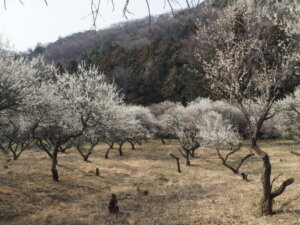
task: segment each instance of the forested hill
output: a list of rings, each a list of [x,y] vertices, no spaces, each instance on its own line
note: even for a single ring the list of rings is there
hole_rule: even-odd
[[[62,70],[66,69],[71,72],[75,72],[79,62],[85,60],[86,62],[95,64],[105,73],[109,80],[114,81],[122,90],[125,96],[126,102],[145,105],[166,100],[180,101],[185,103],[194,99],[199,96],[207,97],[208,94],[203,87],[205,86],[203,76],[200,72],[195,73],[191,69],[198,66],[193,56],[193,47],[190,40],[196,29],[195,23],[196,18],[207,17],[201,11],[201,5],[196,9],[189,9],[178,12],[174,15],[168,14],[164,14],[156,17],[152,17],[151,29],[149,32],[149,27],[148,18],[116,24],[108,29],[97,31],[88,31],[74,34],[60,39],[46,47],[39,45],[32,51],[32,55],[42,53],[47,61],[54,61]],[[221,3],[216,6],[223,5]]]

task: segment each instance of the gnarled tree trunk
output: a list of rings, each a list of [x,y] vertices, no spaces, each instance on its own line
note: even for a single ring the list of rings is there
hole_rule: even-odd
[[[56,167],[57,165],[57,157],[59,146],[55,146],[52,157],[52,163],[51,168],[53,179],[54,181],[58,182],[59,180],[58,172]]]
[[[263,170],[261,178],[261,180],[263,188],[263,195],[260,203],[261,207],[261,215],[266,216],[274,214],[273,209],[273,202],[274,198],[275,198],[283,193],[286,187],[294,182],[294,178],[290,178],[282,183],[282,185],[276,190],[272,192],[272,188],[271,175],[272,169],[270,161],[269,156],[266,152],[262,151],[256,144],[256,140],[252,140],[252,144],[251,146],[254,151],[259,155],[263,162]]]

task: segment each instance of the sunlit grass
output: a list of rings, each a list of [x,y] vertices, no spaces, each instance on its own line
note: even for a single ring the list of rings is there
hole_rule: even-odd
[[[283,180],[291,176],[295,178],[295,183],[287,188],[286,192],[276,199],[274,209],[279,213],[271,217],[260,217],[258,212],[261,193],[260,175],[261,169],[261,162],[257,156],[247,161],[241,170],[249,172],[250,182],[244,182],[221,164],[220,160],[213,149],[198,149],[196,152],[197,158],[191,160],[192,167],[186,167],[181,158],[182,174],[177,173],[176,161],[169,157],[170,152],[180,155],[176,150],[177,142],[173,140],[162,145],[160,140],[153,140],[141,146],[137,145],[135,150],[131,150],[129,143],[124,146],[124,157],[119,156],[117,149],[111,151],[109,160],[105,160],[104,155],[108,145],[102,144],[97,146],[90,158],[90,162],[84,162],[79,154],[73,148],[65,154],[59,154],[59,165],[60,183],[52,182],[50,171],[51,162],[46,154],[35,150],[24,152],[17,161],[7,162],[4,156],[0,154],[0,224],[135,224],[139,225],[162,224],[170,225],[175,224],[273,224],[300,224],[300,177],[299,173],[300,163],[300,158],[290,153],[290,150],[300,151],[300,146],[284,140],[269,141],[260,141],[262,148],[270,154],[274,175],[284,172],[274,186],[278,187]],[[107,206],[112,193],[116,193],[122,214],[116,216],[108,214]],[[236,163],[240,156],[249,153],[249,149],[246,145],[237,156],[232,157],[232,162]],[[100,169],[100,177],[95,176],[96,167]]]

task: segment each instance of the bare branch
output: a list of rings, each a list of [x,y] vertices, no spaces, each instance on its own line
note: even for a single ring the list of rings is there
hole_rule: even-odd
[[[151,31],[151,17],[150,6],[148,0],[145,0],[147,4],[148,12],[148,17],[149,23],[148,21],[149,25],[148,23],[149,27],[149,31]]]
[[[187,155],[185,154],[184,153],[181,149],[182,148],[178,148],[179,152],[181,153],[184,158],[187,158]]]
[[[253,156],[255,155],[253,154],[249,154],[247,155],[243,158],[242,159],[236,169],[238,172],[240,168],[244,162],[244,161]]]
[[[300,153],[294,152],[296,151],[290,151],[290,153],[296,155],[296,156],[300,156]]]
[[[240,168],[247,159],[255,155],[253,154],[249,154],[242,158],[240,162],[237,166],[236,168],[235,168],[229,164],[228,165],[227,159],[228,161],[229,156],[235,153],[239,150],[241,146],[239,145],[240,146],[229,153],[227,154],[225,158],[221,155],[220,150],[219,148],[216,148],[217,153],[219,158],[222,160],[222,164],[233,172],[233,173],[241,175],[243,179],[244,180],[248,181],[247,176],[247,174],[243,172],[240,172]]]
[[[271,187],[272,187],[274,182],[281,176],[284,174],[282,173],[278,174],[276,177],[275,176],[271,182]]]
[[[226,162],[230,155],[231,155],[235,153],[240,150],[241,146],[241,144],[240,144],[235,148],[233,149],[233,146],[231,146],[231,150],[232,148],[233,150],[226,155],[225,160]]]
[[[284,181],[280,187],[273,192],[272,191],[271,198],[273,199],[278,196],[282,194],[287,186],[291,185],[294,181],[294,178],[289,178],[288,180]]]

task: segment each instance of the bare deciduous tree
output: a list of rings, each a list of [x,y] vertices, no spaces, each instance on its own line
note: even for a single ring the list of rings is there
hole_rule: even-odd
[[[97,22],[99,17],[101,17],[101,12],[102,8],[101,4],[102,0],[90,0],[90,15],[92,18],[92,28],[96,29],[97,27]],[[161,0],[161,1],[164,5],[164,7],[168,6],[172,12],[173,14],[174,12],[174,5],[179,5],[179,2],[176,0]],[[129,9],[130,0],[124,0],[123,5],[123,17],[127,19],[128,18],[128,14],[132,14],[132,13]],[[151,30],[151,8],[149,2],[149,0],[144,0],[148,13],[148,22],[149,30]],[[195,7],[201,3],[203,1],[199,0],[186,0],[186,7],[191,8]],[[113,0],[109,0],[112,6],[112,9],[114,12],[115,8],[115,1]],[[6,11],[7,7],[7,0],[1,0],[3,1],[4,8]],[[47,0],[43,0],[43,1],[47,7],[48,6],[48,2]],[[24,5],[24,4],[23,0],[19,0],[20,4]]]

